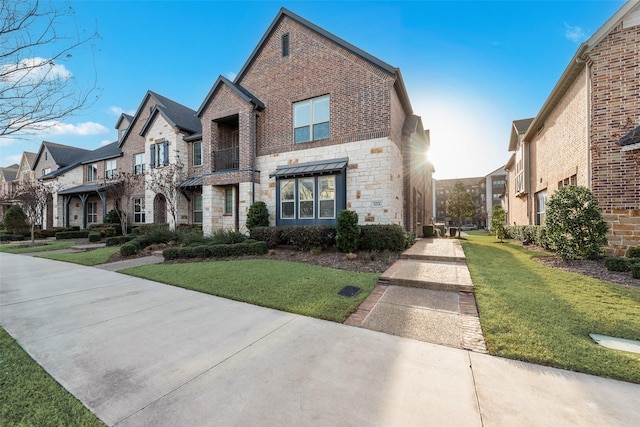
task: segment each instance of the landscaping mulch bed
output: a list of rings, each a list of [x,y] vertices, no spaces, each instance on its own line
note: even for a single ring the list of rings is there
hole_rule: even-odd
[[[604,259],[594,260],[564,260],[557,256],[546,256],[542,257],[532,257],[535,261],[548,267],[560,269],[566,271],[580,274],[601,280],[623,285],[640,287],[640,279],[634,279],[630,272],[617,272],[607,270],[604,266]]]
[[[392,252],[367,252],[359,254],[359,257],[354,260],[350,260],[346,259],[345,254],[334,250],[327,250],[315,255],[310,251],[302,251],[289,248],[278,248],[270,251],[267,255],[250,255],[238,257],[218,258],[211,258],[205,259],[199,258],[181,259],[166,261],[164,263],[180,263],[210,261],[222,261],[252,259],[269,259],[304,263],[345,270],[360,272],[382,273],[400,258],[400,253]],[[108,262],[113,262],[153,255],[168,245],[155,245],[154,247],[143,250],[135,255],[127,257],[122,256],[119,252],[114,254],[110,257]]]

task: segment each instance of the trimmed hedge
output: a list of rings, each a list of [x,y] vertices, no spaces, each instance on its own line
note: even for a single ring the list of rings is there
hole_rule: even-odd
[[[89,232],[88,236],[89,242],[96,242],[100,241],[102,237],[100,232]]]
[[[136,245],[130,242],[123,244],[120,249],[120,253],[124,256],[130,256],[136,254],[139,250]]]
[[[268,249],[267,243],[263,241],[257,241],[252,243],[245,242],[241,243],[227,244],[203,245],[192,247],[172,248],[168,248],[163,251],[163,255],[166,260],[170,260],[192,258],[209,258],[213,257],[218,258],[238,256],[249,255],[263,255],[267,253]]]
[[[605,268],[610,271],[615,271],[622,272],[629,271],[630,267],[630,264],[628,259],[621,257],[606,257],[604,264]]]
[[[2,233],[4,234],[0,234],[0,241],[20,241],[24,240],[24,236],[20,234],[14,234]]]
[[[250,238],[255,240],[260,241],[266,242],[269,248],[273,248],[280,244],[281,241],[280,234],[281,227],[253,227],[250,231]]]
[[[549,250],[549,244],[547,236],[547,230],[545,226],[533,225],[517,225],[515,226],[509,226],[505,227],[506,236],[507,238],[521,241],[524,245],[533,244]]]
[[[405,249],[407,244],[407,235],[404,229],[399,225],[389,225],[377,224],[375,225],[366,225],[360,227],[360,233],[358,249],[369,251],[375,250],[380,251],[386,250],[393,251],[401,251]]]
[[[632,264],[631,264],[630,268],[632,275],[633,278],[640,279],[640,263],[634,263]]]
[[[314,247],[327,248],[335,245],[336,237],[336,228],[331,226],[287,226],[280,229],[280,239],[283,244],[291,245],[302,251],[307,251]]]
[[[107,247],[112,246],[117,246],[128,242],[134,239],[135,236],[112,236],[114,237],[109,237],[105,240],[106,244]]]
[[[88,238],[89,234],[89,230],[81,230],[83,231],[77,230],[73,230],[75,231],[71,231],[57,232],[55,236],[57,241],[58,240],[71,239],[84,238]]]
[[[640,260],[640,247],[630,247],[627,253],[627,257],[630,258],[639,258]]]

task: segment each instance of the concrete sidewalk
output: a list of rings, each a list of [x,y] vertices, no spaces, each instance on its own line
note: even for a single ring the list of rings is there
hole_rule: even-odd
[[[640,386],[632,384],[518,362],[240,303],[94,268],[4,253],[0,254],[0,323],[53,377],[109,425],[128,426],[226,425],[481,426],[623,426],[640,425]]]
[[[443,239],[423,238],[417,240],[415,244],[403,253],[400,259],[381,275],[378,286],[356,311],[344,323],[395,335],[443,345],[486,353],[486,347],[480,323],[473,290],[473,284],[466,263],[466,259],[460,243],[457,239]]]

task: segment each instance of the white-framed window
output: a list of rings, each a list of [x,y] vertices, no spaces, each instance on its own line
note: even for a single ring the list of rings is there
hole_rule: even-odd
[[[93,224],[98,222],[98,203],[96,202],[88,202],[87,205],[87,221],[89,224]]]
[[[145,199],[143,198],[134,198],[134,222],[137,223],[145,223]]]
[[[516,195],[518,194],[525,193],[525,172],[524,149],[522,142],[518,148],[516,152],[516,166],[515,187],[515,191]]]
[[[144,153],[139,153],[134,155],[134,174],[137,175],[143,175],[145,172],[145,162]]]
[[[299,102],[293,104],[294,132],[294,142],[299,143],[325,139],[329,138],[330,130],[330,95],[320,97]]]
[[[168,142],[164,141],[156,144],[151,144],[150,148],[151,162],[151,168],[157,168],[169,165],[169,157]]]
[[[115,178],[116,174],[117,168],[116,160],[107,160],[105,163],[105,178],[107,179],[111,179]]]
[[[281,218],[286,219],[295,219],[295,179],[288,179],[286,180],[280,180],[280,184]]]
[[[225,188],[225,198],[224,215],[232,215],[233,213],[233,189],[232,187],[229,187]]]
[[[202,195],[200,194],[199,194],[194,196],[193,201],[193,222],[196,223],[202,223],[203,221]]]
[[[87,166],[87,181],[89,182],[98,180],[97,179],[98,173],[98,169],[97,164],[90,164],[88,165]]]
[[[42,174],[43,176],[49,174],[51,172],[51,168],[45,168],[42,170]]]
[[[335,198],[335,176],[324,176],[318,178],[318,188],[319,208],[318,217],[321,219],[330,219],[335,218],[336,213]]]
[[[201,166],[202,164],[202,143],[203,142],[199,141],[193,143],[193,165],[196,166]]]
[[[336,179],[335,175],[286,179],[280,179],[280,219],[299,219],[303,220],[324,219],[336,219]]]
[[[547,197],[547,193],[546,189],[536,193],[536,225],[544,225],[546,208]]]

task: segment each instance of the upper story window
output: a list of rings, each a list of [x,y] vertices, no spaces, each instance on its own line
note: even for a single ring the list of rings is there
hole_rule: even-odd
[[[520,194],[525,192],[525,169],[524,152],[524,148],[522,143],[520,143],[516,152],[516,166],[515,187],[515,191],[516,195]]]
[[[286,57],[289,56],[290,37],[289,33],[287,33],[282,35],[282,57]]]
[[[168,142],[164,141],[159,143],[153,144],[150,146],[151,162],[151,168],[156,168],[166,166],[169,164],[169,157]]]
[[[117,169],[116,160],[107,160],[105,163],[105,178],[107,179],[111,179],[115,178]]]
[[[51,168],[45,168],[42,170],[42,174],[43,176],[49,174],[51,172]]]
[[[141,175],[145,173],[144,153],[134,154],[134,174],[137,175]]]
[[[89,182],[98,180],[97,179],[98,173],[98,169],[97,164],[89,164],[91,165],[87,165],[87,181]]]
[[[299,143],[325,139],[329,138],[330,124],[330,95],[324,96],[304,101],[293,104],[294,128],[294,142]]]
[[[199,141],[198,142],[194,142],[193,147],[193,164],[194,166],[198,166],[202,165],[202,143],[203,142]]]

